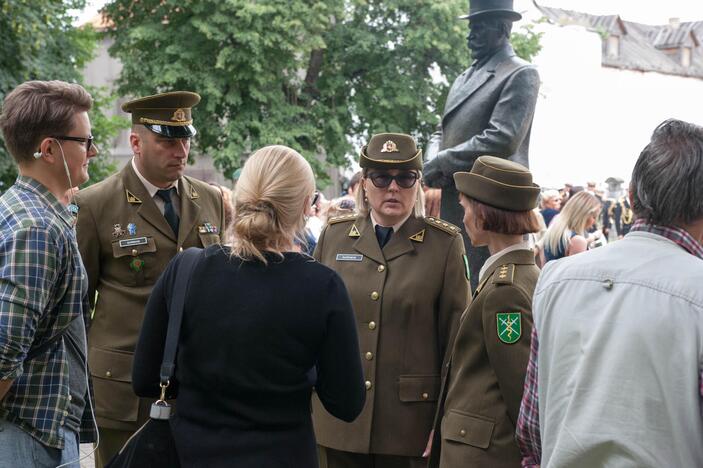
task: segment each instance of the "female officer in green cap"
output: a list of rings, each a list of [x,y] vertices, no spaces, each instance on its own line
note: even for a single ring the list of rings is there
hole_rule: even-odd
[[[531,306],[533,293],[539,274],[531,246],[523,235],[538,231],[539,224],[534,211],[540,191],[527,168],[511,161],[491,156],[482,156],[475,161],[471,172],[457,172],[454,178],[464,212],[464,224],[473,246],[487,246],[491,254],[480,272],[479,285],[467,310],[461,318],[451,354],[449,370],[443,382],[438,414],[431,445],[430,467],[520,467],[520,454],[514,437],[529,353],[532,322]]]
[[[362,177],[357,195],[359,213],[330,219],[320,238],[314,255],[317,260],[337,271],[343,279],[352,299],[357,321],[367,397],[363,413],[352,423],[345,423],[330,416],[315,398],[313,404],[313,418],[323,467],[424,467],[426,461],[421,456],[430,432],[438,398],[442,371],[452,334],[460,315],[469,300],[463,243],[459,228],[438,219],[424,217],[421,183],[422,153],[408,134],[375,134],[361,151],[360,162]]]

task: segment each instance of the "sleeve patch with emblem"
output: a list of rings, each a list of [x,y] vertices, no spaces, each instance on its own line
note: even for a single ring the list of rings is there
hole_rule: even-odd
[[[521,336],[521,312],[510,312],[508,313],[499,313],[496,315],[497,319],[497,334],[500,341],[507,344],[512,344],[518,341]]]

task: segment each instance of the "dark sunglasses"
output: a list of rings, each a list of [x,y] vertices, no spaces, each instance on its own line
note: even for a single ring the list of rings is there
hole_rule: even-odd
[[[62,136],[54,136],[50,137],[60,140],[74,141],[81,142],[86,144],[86,150],[88,153],[93,145],[94,136],[90,135],[89,137],[84,137]]]
[[[402,172],[394,176],[387,173],[379,173],[375,172],[368,175],[369,178],[374,186],[378,188],[388,188],[395,179],[398,186],[402,188],[410,188],[414,186],[419,177],[418,173],[412,172]]]

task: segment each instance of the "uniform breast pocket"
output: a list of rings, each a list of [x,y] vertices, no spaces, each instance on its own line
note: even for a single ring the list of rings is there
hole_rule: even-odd
[[[160,272],[154,271],[155,253],[157,252],[157,247],[153,237],[139,237],[141,238],[124,239],[112,242],[113,256],[120,265],[122,279],[128,283],[131,278],[132,286],[141,286],[147,281],[154,281]]]
[[[220,236],[214,233],[199,233],[199,236],[202,247],[205,248],[211,245],[219,244],[221,243]]]

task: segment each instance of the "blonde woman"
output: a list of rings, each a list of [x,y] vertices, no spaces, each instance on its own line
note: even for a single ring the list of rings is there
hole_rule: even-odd
[[[310,410],[310,401],[313,385],[326,410],[336,417],[351,422],[361,411],[365,397],[354,317],[350,300],[340,276],[301,252],[296,241],[303,229],[315,188],[312,170],[300,154],[285,146],[269,146],[256,151],[245,163],[234,194],[233,243],[231,247],[213,246],[204,249],[197,263],[186,296],[176,367],[177,412],[170,421],[182,466],[231,467],[318,467]],[[159,369],[162,358],[168,318],[168,306],[180,257],[175,258],[159,279],[147,305],[145,319],[136,352],[133,380],[135,391],[142,396],[157,396]]]
[[[570,198],[559,214],[550,224],[542,240],[544,260],[546,262],[579,253],[587,250],[590,239],[587,231],[595,222],[602,208],[601,203],[595,196],[583,190]]]

